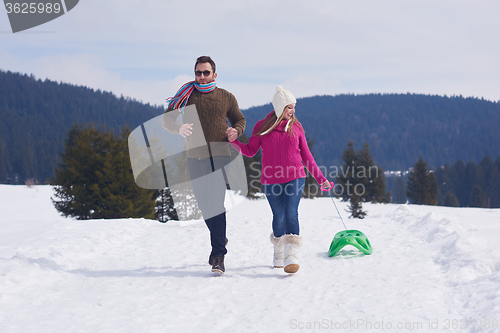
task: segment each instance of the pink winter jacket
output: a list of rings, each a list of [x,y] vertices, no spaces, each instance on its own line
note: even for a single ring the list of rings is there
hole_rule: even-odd
[[[294,126],[295,136],[291,136],[283,131],[287,121],[282,122],[274,130],[263,136],[255,134],[258,130],[264,121],[273,115],[274,110],[267,115],[265,119],[259,120],[255,126],[251,137],[247,145],[236,140],[230,143],[234,149],[246,156],[253,157],[262,147],[262,167],[261,184],[269,184],[286,183],[296,179],[306,177],[304,165],[320,185],[327,180],[318,167],[308,147],[303,129],[301,125]]]

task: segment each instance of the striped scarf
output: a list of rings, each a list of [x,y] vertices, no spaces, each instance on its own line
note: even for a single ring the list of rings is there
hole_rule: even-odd
[[[211,83],[205,84],[199,84],[194,81],[190,81],[182,86],[177,92],[174,96],[166,99],[167,104],[168,108],[177,109],[181,108],[182,112],[188,101],[189,97],[195,88],[199,91],[203,93],[207,93],[213,91],[216,86],[216,82],[212,81]]]

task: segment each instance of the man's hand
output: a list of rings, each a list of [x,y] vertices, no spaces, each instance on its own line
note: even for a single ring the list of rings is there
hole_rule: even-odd
[[[183,137],[185,138],[191,134],[192,134],[192,125],[194,124],[184,124],[180,127],[179,132],[179,134]]]
[[[228,139],[229,142],[232,142],[236,140],[238,136],[238,132],[235,128],[229,127],[226,131],[226,132]]]

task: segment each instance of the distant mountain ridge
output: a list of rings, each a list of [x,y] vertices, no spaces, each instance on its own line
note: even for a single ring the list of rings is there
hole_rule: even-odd
[[[119,128],[128,124],[132,129],[162,112],[162,108],[143,104],[137,101],[118,97],[111,93],[80,86],[76,86],[47,80],[43,81],[34,77],[0,70],[0,113],[2,119],[0,123],[0,183],[24,183],[25,179],[32,178],[39,182],[44,183],[53,173],[63,151],[67,132],[76,124],[82,125],[94,122],[98,126],[104,125],[108,128],[114,129],[117,134]]]
[[[354,142],[357,149],[361,148],[364,142],[368,142],[376,162],[386,170],[405,170],[414,165],[420,155],[427,161],[429,166],[433,168],[447,164],[453,164],[458,160],[479,162],[486,154],[493,159],[500,155],[500,103],[475,98],[449,97],[413,94],[378,94],[356,95],[343,94],[335,96],[317,96],[298,99],[296,107],[296,116],[302,124],[308,137],[315,141],[313,149],[318,163],[327,167],[334,165],[341,165],[340,157],[350,139]],[[273,109],[270,104],[244,110],[244,114],[247,119],[246,136],[250,135],[256,122]]]
[[[458,160],[478,162],[487,154],[494,160],[500,153],[500,103],[480,99],[407,94],[370,94],[358,95],[317,96],[297,99],[296,115],[306,129],[306,135],[315,141],[313,149],[318,164],[328,167],[341,165],[340,157],[350,139],[358,150],[367,140],[376,162],[386,170],[406,170],[415,163],[420,155],[434,168],[447,163],[451,165]],[[162,113],[163,108],[116,96],[108,92],[46,80],[38,80],[34,77],[0,70],[0,113],[2,117],[0,124],[0,183],[23,183],[26,178],[33,178],[43,183],[51,176],[60,158],[67,133],[74,124],[96,123],[117,130],[127,124],[132,129]],[[250,136],[255,123],[273,109],[268,104],[242,110],[247,120],[246,135]]]

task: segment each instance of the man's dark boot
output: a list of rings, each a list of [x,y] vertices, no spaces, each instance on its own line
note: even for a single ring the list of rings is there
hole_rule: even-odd
[[[216,257],[213,259],[212,272],[214,272],[222,274],[225,272],[224,261],[224,256],[220,256],[222,257]]]
[[[213,263],[213,258],[211,254],[210,253],[208,262],[212,267]],[[228,242],[227,236],[225,239],[225,246],[227,246]]]

